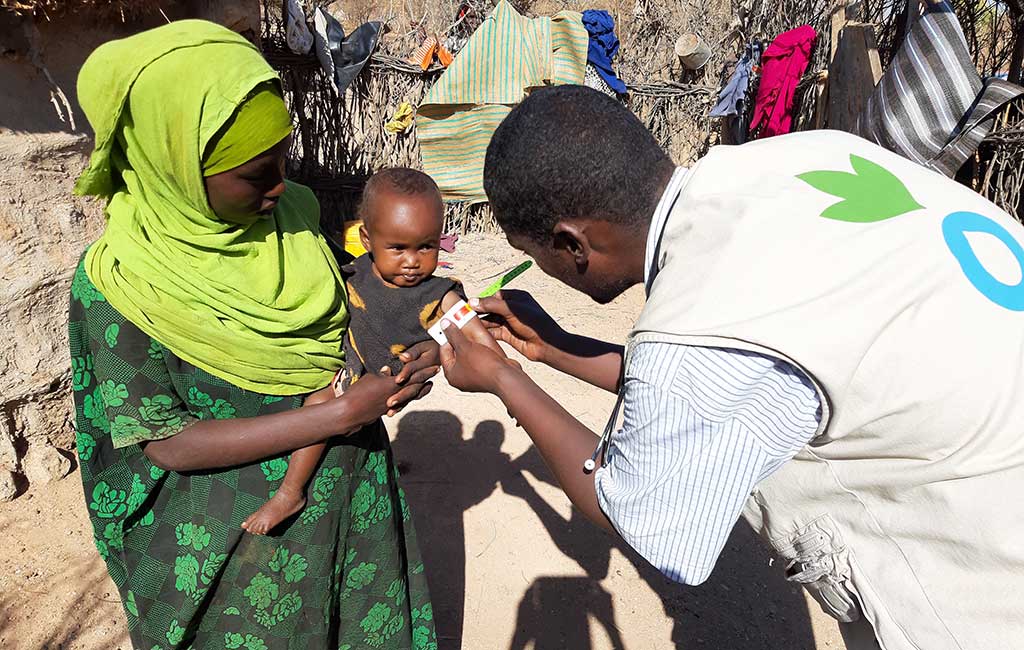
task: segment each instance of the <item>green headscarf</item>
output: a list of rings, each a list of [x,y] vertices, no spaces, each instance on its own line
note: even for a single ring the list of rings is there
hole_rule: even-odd
[[[78,92],[81,105],[95,131],[96,144],[89,165],[76,184],[76,193],[107,198],[107,231],[87,252],[85,264],[89,277],[115,308],[134,324],[188,362],[242,388],[277,395],[299,394],[324,387],[342,363],[342,342],[347,322],[344,285],[335,259],[319,231],[319,205],[309,189],[290,182],[272,217],[242,225],[221,221],[210,208],[204,186],[204,152],[221,129],[262,83],[280,83],[276,74],[249,42],[227,29],[206,21],[177,22],[100,46],[88,59],[79,74]],[[211,157],[226,139],[238,145],[232,125],[212,148]]]
[[[202,161],[203,176],[207,177],[231,170],[251,160],[277,144],[292,132],[291,118],[280,92],[275,82],[267,82],[257,87],[221,128],[220,133],[206,146],[207,152]]]

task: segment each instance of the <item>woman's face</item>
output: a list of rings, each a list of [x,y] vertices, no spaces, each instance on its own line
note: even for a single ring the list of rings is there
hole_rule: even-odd
[[[285,159],[291,143],[291,137],[287,137],[275,146],[236,168],[205,178],[205,185],[210,207],[219,218],[230,223],[248,224],[271,215],[285,189],[284,179]]]

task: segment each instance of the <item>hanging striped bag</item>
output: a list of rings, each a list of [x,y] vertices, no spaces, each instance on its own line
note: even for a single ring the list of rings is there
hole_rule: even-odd
[[[946,0],[927,0],[925,11],[908,30],[905,40],[873,92],[857,125],[857,134],[907,158],[950,177],[954,176],[992,128],[996,113],[1007,103],[1024,93],[1024,88],[996,78],[983,81],[977,72],[956,14]],[[908,17],[916,13],[908,10]],[[909,0],[916,5],[920,0]]]

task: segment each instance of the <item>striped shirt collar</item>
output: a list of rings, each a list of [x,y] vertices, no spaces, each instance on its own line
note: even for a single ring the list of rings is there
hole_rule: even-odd
[[[686,167],[678,167],[674,172],[652,216],[648,234],[645,252],[645,291],[649,294],[654,279],[660,266],[660,260],[658,255],[660,243],[663,231],[668,218],[675,206],[685,181],[688,171]]]

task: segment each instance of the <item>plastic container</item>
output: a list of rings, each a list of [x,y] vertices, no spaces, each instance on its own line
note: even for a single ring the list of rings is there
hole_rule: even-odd
[[[363,222],[361,220],[345,221],[343,233],[344,237],[344,247],[346,251],[354,257],[359,257],[367,252],[360,239],[360,228]]]

